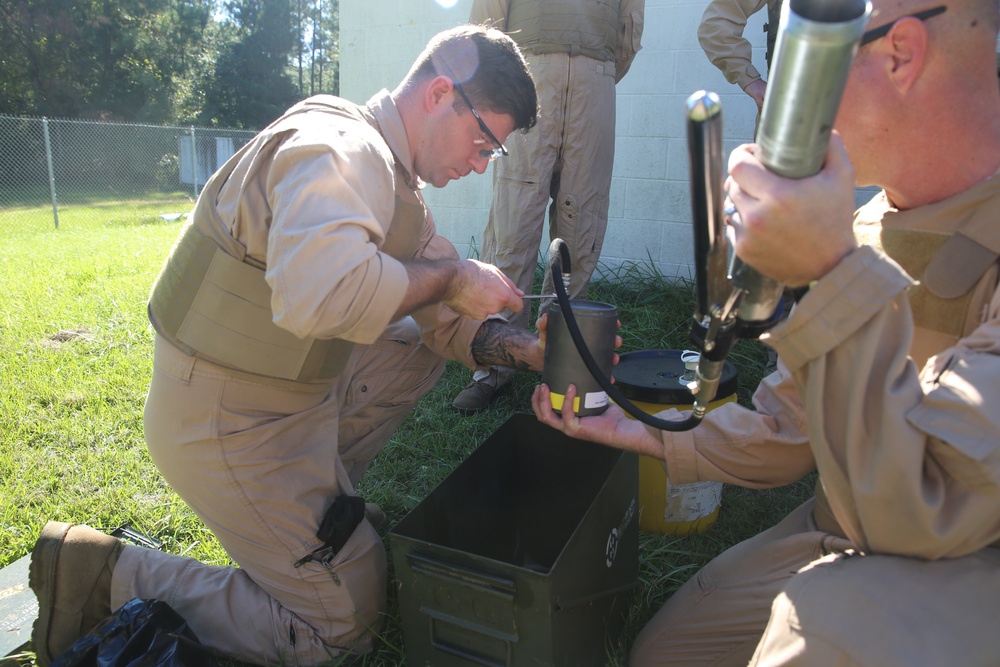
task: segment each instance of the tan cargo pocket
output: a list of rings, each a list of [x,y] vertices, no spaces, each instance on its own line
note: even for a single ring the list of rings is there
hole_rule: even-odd
[[[308,619],[317,626],[324,642],[330,645],[343,645],[359,637],[370,629],[378,629],[386,606],[387,584],[387,560],[384,546],[375,529],[367,519],[363,519],[337,554],[328,559],[300,560],[303,580],[316,586],[318,597],[323,608],[325,619]],[[304,558],[311,552],[300,554]],[[317,543],[314,548],[323,546]]]

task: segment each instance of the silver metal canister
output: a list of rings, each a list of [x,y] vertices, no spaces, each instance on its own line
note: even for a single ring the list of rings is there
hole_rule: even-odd
[[[592,376],[575,345],[558,302],[553,302],[547,307],[548,321],[542,380],[550,387],[553,410],[559,411],[563,409],[565,393],[570,384],[575,385],[577,394],[572,407],[575,414],[585,416],[601,414],[606,410],[610,402],[607,394]],[[612,305],[600,302],[574,299],[569,301],[573,316],[590,352],[605,378],[611,378],[618,317],[617,309]]]
[[[822,166],[835,120],[854,56],[872,10],[870,0],[787,0],[782,7],[780,26],[756,139],[760,149],[760,159],[769,170],[788,178],[801,178],[815,175]],[[739,318],[745,322],[767,322],[776,310],[782,294],[782,285],[742,262],[735,254],[730,269],[733,285],[747,291],[739,306]]]

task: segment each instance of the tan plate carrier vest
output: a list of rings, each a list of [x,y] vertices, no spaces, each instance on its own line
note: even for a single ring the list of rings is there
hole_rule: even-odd
[[[567,0],[512,0],[507,19],[506,31],[522,49],[536,54],[557,53],[567,53],[572,56],[581,55],[606,62],[615,60],[619,37],[617,0],[590,0],[584,3]]]
[[[261,133],[267,139],[255,138],[239,150],[209,179],[199,197],[192,217],[182,232],[153,287],[148,305],[149,317],[156,331],[186,353],[234,370],[272,378],[302,382],[328,381],[336,377],[343,369],[355,344],[341,339],[299,338],[273,323],[270,287],[265,280],[265,267],[246,254],[246,248],[230,234],[215,207],[220,190],[242,159],[279,135],[299,129],[300,114],[317,111],[356,117],[378,129],[375,118],[365,109],[331,96],[318,96],[301,103]],[[383,250],[396,257],[412,255],[427,212],[418,195],[406,185],[397,158],[395,212]],[[405,238],[407,242],[393,244],[393,239]],[[408,246],[391,249],[391,245]]]

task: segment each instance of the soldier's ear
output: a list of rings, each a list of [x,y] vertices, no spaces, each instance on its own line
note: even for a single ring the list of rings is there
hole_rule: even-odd
[[[872,45],[876,48],[885,50],[890,59],[888,74],[892,82],[900,92],[906,93],[916,82],[924,68],[929,39],[926,24],[915,17],[903,17],[896,21],[892,28],[880,44]]]
[[[443,104],[451,105],[453,103],[454,91],[454,84],[448,77],[440,75],[433,78],[426,87],[424,97],[424,104],[427,112],[433,112]]]

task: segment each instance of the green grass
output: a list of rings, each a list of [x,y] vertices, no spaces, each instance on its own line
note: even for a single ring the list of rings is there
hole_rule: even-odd
[[[229,564],[228,556],[188,508],[161,479],[146,452],[142,434],[142,408],[151,372],[153,335],[146,319],[145,298],[181,226],[161,220],[158,214],[188,210],[182,201],[161,203],[133,202],[78,208],[55,229],[47,211],[0,210],[4,241],[0,256],[0,384],[0,567],[28,554],[45,521],[54,519],[111,529],[127,522],[164,543],[165,550],[215,564]],[[359,492],[385,509],[389,520],[379,529],[383,535],[513,413],[530,411],[530,395],[538,377],[521,372],[491,410],[469,418],[451,410],[450,401],[468,380],[469,371],[450,362],[443,378],[397,432],[361,482]],[[649,534],[641,536],[641,578],[625,633],[608,651],[609,665],[625,665],[630,641],[665,599],[715,554],[773,524],[811,493],[810,479],[782,489],[759,492],[726,486],[720,518],[706,534],[681,538]],[[623,351],[686,347],[693,304],[690,284],[668,280],[645,262],[610,270],[594,285],[589,298],[614,303],[621,313]],[[400,665],[406,662],[394,591],[390,586],[390,613],[376,651],[359,662],[375,666]],[[730,358],[740,370],[739,400],[747,405],[767,357],[759,343],[740,340]]]

